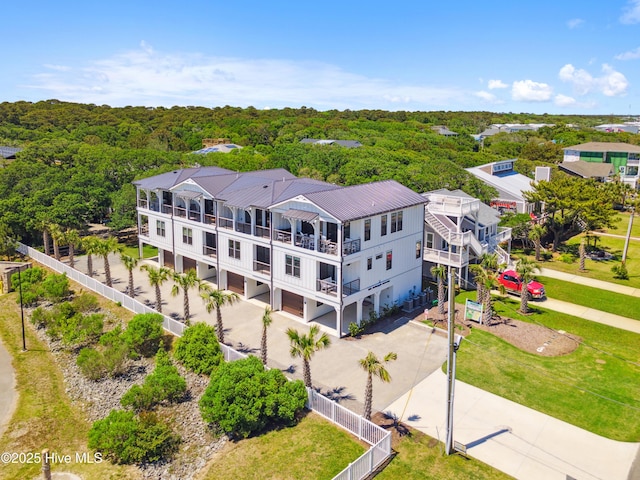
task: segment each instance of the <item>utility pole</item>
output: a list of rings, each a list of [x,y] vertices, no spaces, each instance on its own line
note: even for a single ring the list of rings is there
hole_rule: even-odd
[[[454,394],[455,368],[455,349],[454,335],[455,313],[455,268],[449,266],[448,277],[448,335],[449,347],[447,365],[447,416],[446,439],[445,451],[448,456],[453,453],[453,416]]]
[[[23,347],[22,351],[24,352],[27,350],[26,347],[25,329],[24,316],[23,302],[22,289],[21,274],[22,264],[18,268],[19,293],[20,307],[21,312],[22,334],[22,339]]]

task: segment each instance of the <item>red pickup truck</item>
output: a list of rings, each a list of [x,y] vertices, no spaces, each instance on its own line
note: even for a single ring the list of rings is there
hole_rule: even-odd
[[[507,291],[520,295],[523,288],[523,283],[516,272],[513,270],[506,270],[499,275],[498,280],[499,283],[504,286]],[[545,297],[545,290],[542,284],[534,280],[532,280],[525,286],[531,298],[540,299]]]

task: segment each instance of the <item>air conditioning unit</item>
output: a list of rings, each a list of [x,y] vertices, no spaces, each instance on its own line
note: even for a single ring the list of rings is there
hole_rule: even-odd
[[[626,166],[620,166],[619,168],[619,172],[621,175],[625,175],[626,173]]]

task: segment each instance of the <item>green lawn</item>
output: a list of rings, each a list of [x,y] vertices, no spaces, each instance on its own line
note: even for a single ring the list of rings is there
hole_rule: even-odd
[[[526,317],[517,313],[519,300],[506,297],[495,302],[495,309],[502,316],[539,323],[555,330],[561,330],[582,337],[584,344],[568,355],[557,357],[544,357],[524,352],[485,331],[474,329],[460,348],[458,356],[458,379],[605,437],[623,441],[640,441],[640,335],[555,312],[548,311],[533,304],[534,312]],[[475,292],[463,292],[456,300],[462,304],[466,298],[475,298]]]
[[[613,229],[609,229],[608,232],[613,234],[626,236],[628,230],[628,226],[630,214],[627,212],[623,212],[618,215],[619,220],[616,224],[617,228]],[[631,234],[632,237],[640,238],[640,217],[637,213],[634,217]]]
[[[575,304],[634,319],[640,320],[640,298],[587,286],[579,285],[573,283],[542,276],[536,278],[545,285],[546,292],[548,297],[570,302]],[[539,305],[544,307],[544,301]]]
[[[361,444],[349,433],[314,414],[310,413],[295,427],[272,431],[260,436],[242,440],[236,443],[229,442],[220,454],[216,455],[210,463],[209,470],[203,478],[207,480],[264,479],[289,479],[322,480],[334,477],[366,451],[365,444]]]
[[[418,432],[414,432],[402,438],[394,448],[396,455],[383,471],[376,476],[376,480],[420,480],[424,479],[445,480],[471,479],[480,480],[504,480],[513,478],[508,475],[472,458],[466,458],[459,455],[444,456],[444,448],[442,443],[424,434]]]
[[[157,248],[146,244],[143,247],[143,258],[151,258],[157,256],[158,252]],[[137,259],[140,258],[139,254],[139,250],[137,246],[124,246],[123,251],[124,253]]]

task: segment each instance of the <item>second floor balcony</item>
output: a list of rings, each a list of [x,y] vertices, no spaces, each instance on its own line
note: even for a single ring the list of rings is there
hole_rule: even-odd
[[[423,259],[428,262],[441,265],[451,266],[459,268],[468,264],[469,262],[469,257],[468,252],[466,249],[461,252],[455,253],[445,250],[441,250],[425,247],[424,250]]]
[[[217,255],[217,251],[216,247],[212,246],[204,245],[203,248],[203,255],[211,257],[215,257]]]
[[[333,296],[337,296],[338,292],[338,285],[336,281],[330,277],[323,279],[317,279],[316,290],[317,291]],[[342,292],[343,296],[347,296],[351,295],[360,291],[360,279],[358,278],[351,281],[343,283],[343,287]]]
[[[253,270],[260,273],[265,274],[269,274],[271,270],[270,268],[270,264],[262,261],[254,260],[253,263]]]

